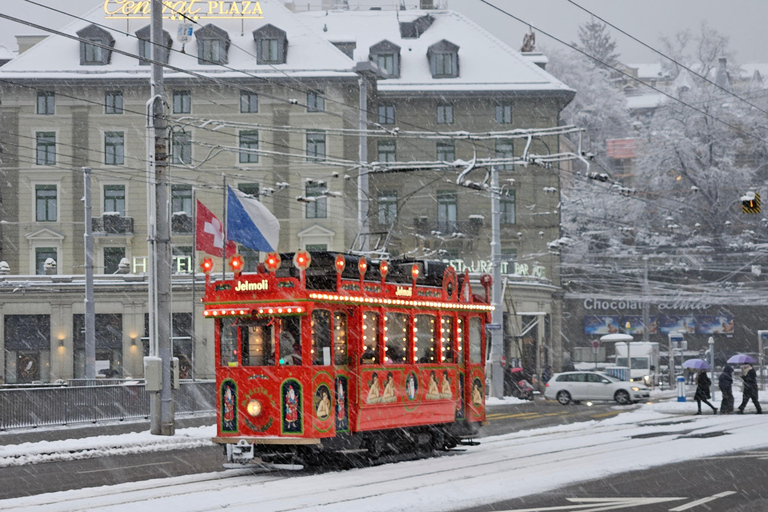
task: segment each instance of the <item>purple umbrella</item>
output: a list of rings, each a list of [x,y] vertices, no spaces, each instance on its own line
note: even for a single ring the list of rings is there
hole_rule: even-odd
[[[702,359],[690,359],[683,362],[682,365],[683,368],[687,368],[699,370],[707,370],[711,369],[711,368],[708,362]]]
[[[745,354],[736,354],[727,360],[727,363],[736,364],[743,364],[747,363],[752,364],[756,363],[755,359]]]

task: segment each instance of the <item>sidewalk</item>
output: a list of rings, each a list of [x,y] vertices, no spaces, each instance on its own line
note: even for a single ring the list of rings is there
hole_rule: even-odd
[[[137,432],[144,432],[150,430],[150,420],[125,420],[106,422],[50,426],[27,429],[14,429],[0,433],[0,446],[45,441],[55,441],[71,439],[80,439],[104,435],[116,435]],[[215,414],[202,414],[200,415],[188,415],[176,418],[176,429],[213,425],[216,420]]]

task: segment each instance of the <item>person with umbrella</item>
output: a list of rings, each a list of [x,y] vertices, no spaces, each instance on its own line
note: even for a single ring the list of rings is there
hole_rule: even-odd
[[[762,414],[762,410],[758,398],[758,388],[757,384],[756,373],[751,364],[747,363],[742,367],[743,393],[743,399],[741,404],[738,408],[738,414],[743,414],[744,410],[750,399],[751,399],[756,409],[756,414]]]
[[[713,414],[717,414],[718,411],[716,407],[709,402],[711,381],[707,375],[706,369],[700,369],[696,379],[697,388],[693,399],[697,402],[698,410],[697,415],[701,415],[701,403],[703,402],[713,409]]]
[[[733,372],[733,368],[727,363],[724,367],[722,372],[719,376],[719,380],[718,385],[723,397],[721,403],[720,414],[732,414],[734,410],[734,399],[732,391],[732,386],[733,380],[732,376]]]

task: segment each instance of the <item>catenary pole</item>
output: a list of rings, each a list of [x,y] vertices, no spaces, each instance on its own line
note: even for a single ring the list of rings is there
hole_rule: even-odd
[[[491,253],[492,263],[492,304],[494,308],[492,312],[492,320],[493,328],[490,332],[491,336],[491,373],[492,395],[497,398],[503,398],[504,384],[503,368],[501,362],[503,354],[503,330],[501,326],[503,318],[501,303],[501,262],[500,239],[500,195],[498,171],[495,166],[491,166],[491,191],[492,203],[491,207],[492,227]]]
[[[95,366],[96,357],[95,326],[95,314],[93,264],[93,240],[91,220],[92,216],[91,175],[92,170],[88,167],[83,167],[84,183],[85,227],[84,231],[85,253],[85,365],[85,379],[96,379]]]
[[[151,67],[151,96],[152,136],[150,142],[153,146],[150,161],[153,170],[154,198],[155,202],[153,244],[155,269],[149,269],[155,276],[154,285],[156,289],[149,292],[154,298],[153,307],[150,311],[150,323],[154,324],[156,340],[151,342],[161,361],[161,389],[159,393],[155,392],[150,403],[151,425],[151,434],[172,436],[175,432],[174,409],[171,385],[171,359],[172,351],[171,328],[171,255],[168,192],[169,188],[168,145],[164,109],[164,99],[163,68],[160,63],[164,61],[165,44],[163,35],[162,12],[162,0],[152,0],[151,19],[151,37],[153,61]]]

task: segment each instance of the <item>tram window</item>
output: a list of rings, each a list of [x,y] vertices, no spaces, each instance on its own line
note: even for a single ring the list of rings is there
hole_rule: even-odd
[[[406,362],[407,350],[407,339],[408,315],[401,313],[386,313],[385,318],[384,335],[386,364],[400,364]]]
[[[279,319],[280,333],[280,365],[302,365],[301,334],[301,318],[296,316],[287,316]]]
[[[436,363],[437,349],[436,326],[436,318],[432,315],[415,315],[414,320],[414,337],[415,348],[413,360],[419,363]]]
[[[463,349],[465,341],[464,332],[464,328],[465,322],[463,317],[458,317],[457,327],[458,349],[458,353],[457,355],[459,366],[462,367],[464,366],[464,354]]]
[[[441,316],[441,334],[442,356],[442,362],[451,363],[455,362],[453,344],[454,337],[453,332],[453,318],[449,316]]]
[[[235,320],[234,318],[223,318],[219,320],[220,322],[220,366],[237,366],[238,362],[237,357],[237,329],[234,324]]]
[[[469,321],[469,339],[470,363],[482,363],[481,350],[482,344],[482,339],[481,332],[482,328],[481,319],[477,317],[472,317]]]
[[[378,327],[379,315],[380,314],[368,311],[363,314],[363,354],[361,360],[361,364],[379,364],[379,331]]]
[[[313,365],[323,365],[327,366],[331,364],[331,315],[329,310],[315,309],[312,314],[312,357]]]
[[[346,313],[340,312],[334,312],[334,365],[348,365],[347,340],[347,317]]]
[[[273,323],[268,319],[259,319],[255,324],[251,324],[241,329],[242,343],[242,361],[244,366],[266,366],[274,364],[274,350]]]

